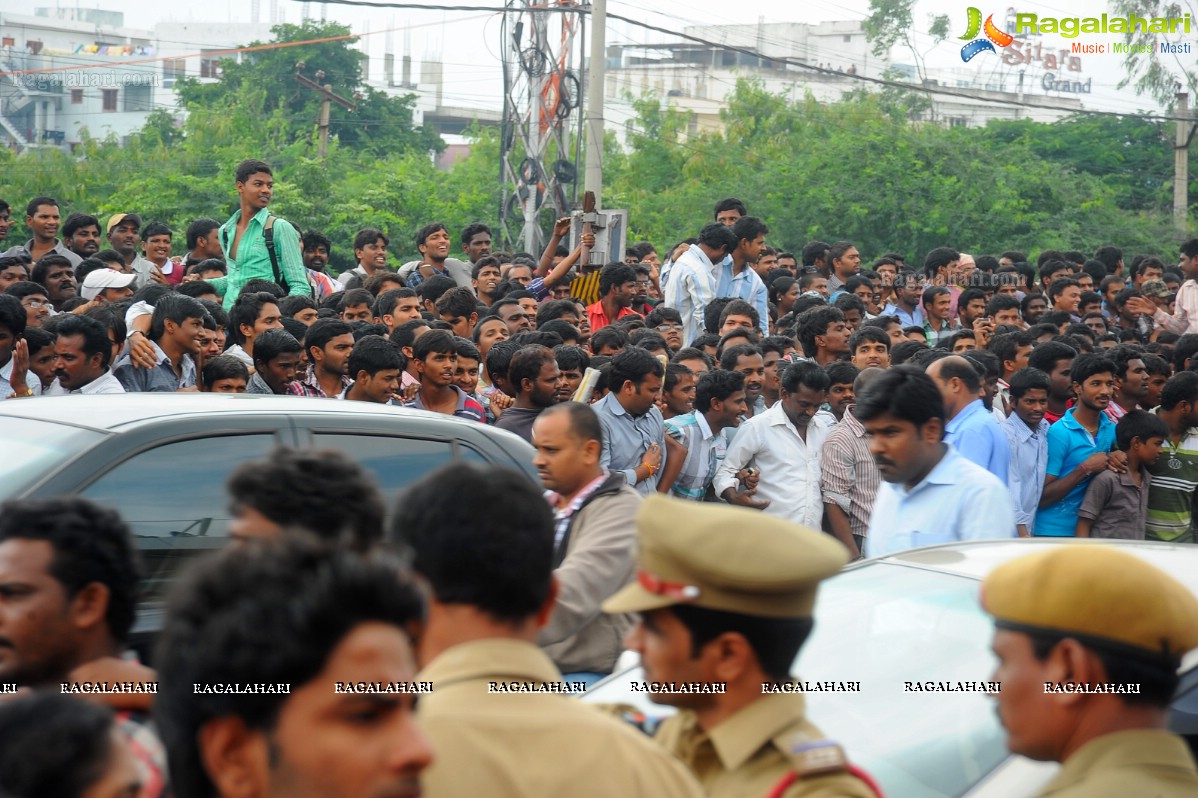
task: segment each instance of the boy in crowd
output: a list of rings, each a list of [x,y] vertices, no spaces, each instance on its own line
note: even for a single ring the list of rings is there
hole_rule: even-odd
[[[1127,472],[1120,474],[1105,470],[1092,479],[1079,509],[1076,531],[1077,537],[1113,538],[1143,540],[1145,536],[1149,493],[1151,478],[1147,469],[1157,461],[1169,431],[1163,420],[1145,411],[1133,409],[1120,419],[1115,428],[1117,448],[1127,454]]]

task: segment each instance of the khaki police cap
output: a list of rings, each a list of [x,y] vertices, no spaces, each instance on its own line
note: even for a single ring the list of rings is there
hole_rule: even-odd
[[[609,613],[639,612],[682,604],[760,617],[793,618],[811,616],[819,582],[837,572],[849,560],[846,547],[828,535],[755,510],[715,504],[691,502],[655,495],[644,500],[636,517],[639,550],[636,580],[606,601],[602,608]]]
[[[1024,556],[997,567],[982,583],[982,607],[996,618],[996,625],[1020,631],[1043,631],[1075,636],[1085,643],[1134,653],[1143,652],[1167,658],[1179,657],[1198,646],[1198,599],[1184,586],[1164,572],[1133,555],[1106,545],[1068,545],[1048,551]]]

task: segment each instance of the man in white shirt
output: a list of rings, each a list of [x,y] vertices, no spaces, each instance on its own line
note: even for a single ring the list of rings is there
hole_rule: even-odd
[[[943,440],[946,414],[942,397],[933,379],[912,365],[892,368],[872,383],[858,397],[853,413],[866,429],[871,450],[884,482],[878,491],[865,544],[865,556],[875,557],[933,544],[967,540],[1015,537],[1015,519],[1012,496],[1001,480],[982,467],[966,459]]]
[[[823,511],[820,483],[820,450],[835,420],[831,414],[817,414],[826,399],[830,381],[824,369],[812,361],[801,361],[787,367],[780,377],[780,400],[772,407],[741,424],[714,479],[715,494],[730,503],[761,509],[767,513],[815,528],[820,528]],[[746,466],[755,470],[756,485],[742,486],[737,474]]]
[[[1163,310],[1158,309],[1151,299],[1144,297],[1132,297],[1125,302],[1125,313],[1130,314],[1144,314],[1152,317],[1155,323],[1170,332],[1181,334],[1186,333],[1198,333],[1198,272],[1198,237],[1187,241],[1181,245],[1179,267],[1187,279],[1176,293],[1175,310],[1172,315]]]
[[[716,221],[705,226],[700,233],[698,243],[681,255],[673,266],[665,293],[664,304],[678,311],[682,319],[684,345],[688,346],[704,332],[704,312],[707,306],[715,297],[718,280],[717,266],[738,244],[736,237],[730,228]]]
[[[98,321],[87,316],[72,314],[63,314],[61,318],[55,320],[54,331],[57,335],[56,348],[57,361],[55,369],[56,379],[46,393],[50,395],[67,394],[96,394],[125,393],[125,389],[109,368],[112,351],[112,346],[105,327]]]

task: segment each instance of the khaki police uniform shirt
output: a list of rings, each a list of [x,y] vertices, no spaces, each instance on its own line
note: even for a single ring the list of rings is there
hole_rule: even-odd
[[[1131,730],[1104,735],[1084,745],[1068,758],[1056,776],[1039,794],[1043,798],[1192,798],[1198,795],[1198,767],[1181,737],[1159,730]]]
[[[793,746],[827,739],[805,716],[805,703],[802,694],[765,695],[708,732],[701,730],[693,713],[684,711],[664,722],[655,739],[679,757],[698,778],[710,798],[764,798],[780,780],[796,767],[786,754]],[[785,798],[846,796],[852,798],[874,798],[874,793],[860,780],[843,770],[827,774],[804,774],[783,794]]]
[[[436,752],[435,761],[422,778],[425,791],[430,798],[476,796],[491,798],[547,798],[554,795],[575,798],[702,798],[702,789],[682,765],[642,733],[567,694],[488,693],[488,682],[561,683],[562,677],[551,661],[536,645],[515,640],[491,639],[460,644],[441,653],[418,675],[418,680],[432,682],[432,692],[420,697],[417,715]]]

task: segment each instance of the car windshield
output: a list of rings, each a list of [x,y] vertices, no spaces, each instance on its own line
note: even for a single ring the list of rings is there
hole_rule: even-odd
[[[975,686],[990,680],[996,663],[989,647],[993,626],[978,604],[977,580],[888,563],[878,563],[848,570],[820,586],[815,627],[792,672],[807,683],[859,683],[859,692],[806,692],[808,716],[827,736],[843,745],[851,761],[873,775],[887,796],[918,798],[959,795],[993,769],[1008,755],[992,701],[981,691],[932,692],[913,690],[917,686]],[[644,679],[638,667],[629,673],[616,675],[587,692],[586,702],[632,705],[651,718],[664,718],[672,710],[645,702],[642,693],[633,693],[629,683]]]
[[[3,443],[3,455],[0,459],[0,500],[19,495],[28,487],[104,437],[102,433],[63,424],[10,416],[0,416],[0,439]]]

